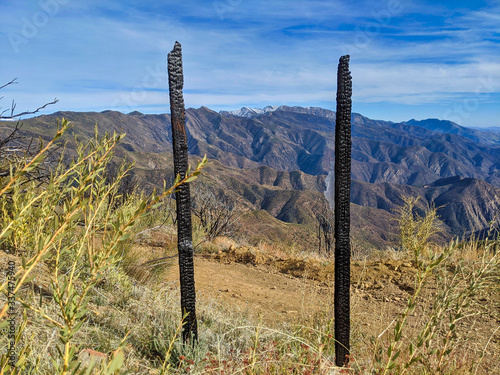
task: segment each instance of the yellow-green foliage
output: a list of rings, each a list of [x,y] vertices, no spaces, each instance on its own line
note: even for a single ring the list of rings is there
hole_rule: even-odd
[[[489,288],[498,288],[500,271],[497,254],[490,251],[497,243],[486,241],[481,258],[471,266],[467,264],[461,259],[456,259],[459,248],[458,241],[453,241],[439,252],[425,253],[426,248],[429,244],[429,238],[439,230],[436,225],[437,213],[436,207],[428,207],[423,217],[416,215],[414,211],[418,198],[410,197],[403,197],[405,204],[399,210],[399,233],[402,246],[413,258],[417,268],[414,291],[409,296],[406,308],[393,322],[394,328],[387,338],[382,338],[382,333],[377,339],[373,339],[374,355],[373,366],[376,373],[384,374],[395,373],[399,374],[410,373],[453,373],[453,362],[449,360],[458,341],[457,323],[463,319],[482,315],[485,311],[478,309],[472,312],[467,309],[476,302],[476,297]],[[430,306],[426,324],[415,332],[407,333],[408,323],[417,305]],[[438,285],[438,291],[429,301],[429,296],[423,297],[424,288],[431,280]],[[467,369],[467,373],[477,373],[482,356],[478,363],[472,362]]]
[[[124,208],[112,210],[109,205],[117,198],[120,180],[129,172],[131,166],[123,165],[114,181],[106,181],[105,170],[113,155],[113,149],[125,134],[118,134],[99,136],[96,128],[95,137],[87,142],[79,144],[76,158],[68,165],[61,163],[56,167],[48,182],[41,185],[26,178],[26,174],[41,165],[46,154],[69,127],[68,121],[63,119],[56,135],[37,155],[12,169],[12,174],[2,180],[0,189],[1,209],[0,244],[5,251],[22,257],[22,263],[15,274],[15,288],[10,291],[25,308],[23,324],[18,327],[16,339],[18,359],[13,367],[4,351],[0,357],[0,373],[22,374],[27,372],[36,373],[41,356],[33,360],[30,343],[22,343],[20,339],[29,315],[39,318],[58,330],[57,350],[51,361],[51,369],[45,369],[46,373],[57,374],[76,373],[81,365],[76,355],[77,347],[76,336],[89,315],[88,306],[92,290],[107,277],[125,287],[129,286],[120,276],[115,266],[121,258],[121,246],[132,233],[132,227],[149,210],[160,205],[163,198],[171,193],[181,183],[196,178],[204,161],[182,181],[178,177],[173,187],[153,196],[142,196]],[[50,294],[57,307],[45,310],[42,298],[39,303],[20,292],[23,287],[31,281],[33,272],[43,262],[50,267]],[[108,359],[101,364],[100,371],[104,374],[116,373],[123,363],[122,342]],[[7,281],[1,285],[0,290],[6,297],[9,293]],[[9,306],[6,302],[0,313],[0,319],[6,316]],[[7,321],[3,319],[2,326],[7,326]]]
[[[402,249],[414,255],[418,253],[421,254],[429,244],[429,239],[435,234],[439,232],[439,228],[437,225],[436,220],[438,217],[437,212],[437,208],[433,206],[427,207],[423,216],[418,215],[415,211],[415,207],[420,197],[407,196],[403,196],[404,205],[396,210],[399,215],[398,223],[399,231],[399,237]]]

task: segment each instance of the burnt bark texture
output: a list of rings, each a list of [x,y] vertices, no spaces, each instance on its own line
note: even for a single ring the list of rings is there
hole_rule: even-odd
[[[349,55],[340,57],[337,79],[337,103],[335,137],[335,283],[334,300],[336,365],[340,367],[347,364],[350,347],[350,194],[351,172],[351,112],[352,80],[349,68]]]
[[[196,299],[194,277],[194,269],[192,235],[191,207],[190,188],[188,182],[180,185],[176,193],[177,211],[178,245],[181,297],[181,306],[183,317],[187,314],[182,331],[183,343],[197,340],[197,323],[195,305]],[[181,179],[185,177],[188,167],[188,150],[185,123],[185,109],[182,89],[183,85],[182,53],[180,43],[176,42],[174,48],[168,55],[168,69],[173,146],[174,168],[175,176],[180,175]]]
[[[319,244],[318,251],[321,254],[323,248],[326,255],[331,255],[332,246],[334,243],[334,212],[327,207],[328,203],[320,208],[315,214],[317,221],[317,236]]]

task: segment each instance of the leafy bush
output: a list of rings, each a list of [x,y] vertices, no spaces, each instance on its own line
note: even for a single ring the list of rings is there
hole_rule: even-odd
[[[6,252],[22,257],[22,263],[15,273],[13,282],[3,282],[0,291],[7,297],[14,294],[25,309],[23,323],[17,328],[15,340],[18,356],[14,361],[9,360],[10,353],[0,355],[0,371],[15,374],[38,371],[40,356],[34,361],[30,342],[20,342],[28,317],[42,318],[48,325],[57,329],[58,341],[50,366],[46,364],[45,372],[56,374],[77,373],[82,363],[77,357],[77,339],[79,332],[89,317],[89,302],[92,290],[107,277],[118,279],[115,266],[121,259],[123,245],[133,233],[132,228],[148,211],[161,205],[162,199],[172,193],[177,186],[195,179],[205,161],[200,163],[195,171],[182,180],[178,176],[172,188],[164,188],[160,195],[155,192],[150,196],[142,196],[132,203],[112,209],[110,203],[117,198],[121,180],[129,173],[131,166],[122,165],[114,181],[108,181],[105,175],[106,167],[113,155],[113,150],[124,134],[109,134],[99,137],[96,129],[94,138],[78,145],[76,158],[67,166],[61,163],[56,167],[47,183],[41,185],[25,179],[27,174],[42,163],[46,154],[69,127],[68,121],[63,119],[53,140],[46,145],[34,156],[1,180],[0,195],[2,202],[0,209],[0,245]],[[50,286],[46,286],[57,307],[53,309],[45,308],[42,296],[38,302],[21,291],[32,282],[34,270],[44,264],[50,267]],[[99,366],[102,374],[117,373],[123,362],[123,341],[113,350],[111,356]],[[8,315],[9,303],[5,303],[0,313],[0,319]],[[6,326],[9,321],[3,320],[2,327]]]

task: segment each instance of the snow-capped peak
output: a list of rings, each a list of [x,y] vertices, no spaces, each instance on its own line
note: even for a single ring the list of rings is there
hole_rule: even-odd
[[[267,106],[261,109],[259,108],[255,108],[243,107],[237,110],[229,111],[221,111],[219,112],[223,115],[233,115],[239,117],[251,118],[260,115],[269,113],[274,111],[280,108],[280,106]]]

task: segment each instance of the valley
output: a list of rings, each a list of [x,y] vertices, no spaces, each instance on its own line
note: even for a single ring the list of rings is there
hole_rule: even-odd
[[[356,235],[354,239],[361,246],[381,249],[395,245],[393,229],[394,211],[402,204],[401,195],[420,196],[419,213],[428,205],[437,206],[442,230],[438,242],[457,236],[484,235],[497,216],[500,199],[500,135],[491,132],[465,128],[451,122],[434,119],[396,123],[370,119],[353,112],[352,119],[352,184],[351,188],[352,222]],[[278,237],[305,247],[314,241],[318,212],[328,206],[326,199],[333,202],[333,167],[335,112],[320,108],[279,106],[258,110],[242,109],[238,111],[217,113],[205,107],[186,109],[188,144],[193,164],[200,157],[206,154],[211,162],[201,180],[227,199],[236,202],[241,212],[266,211],[275,227],[280,227],[279,222],[299,225],[291,233]],[[26,137],[50,138],[58,118],[67,118],[74,124],[66,136],[71,153],[71,140],[74,136],[84,139],[92,136],[96,123],[100,132],[126,132],[126,137],[118,147],[116,160],[125,159],[135,162],[133,174],[138,186],[150,190],[172,180],[170,115],[150,115],[134,112],[127,115],[119,112],[105,111],[100,113],[92,112],[60,112],[23,121],[21,134]],[[261,239],[271,240],[273,233],[259,232]],[[2,131],[6,132],[13,124],[4,122]],[[259,240],[255,233],[247,233],[252,239]],[[377,218],[377,225],[367,218]]]

